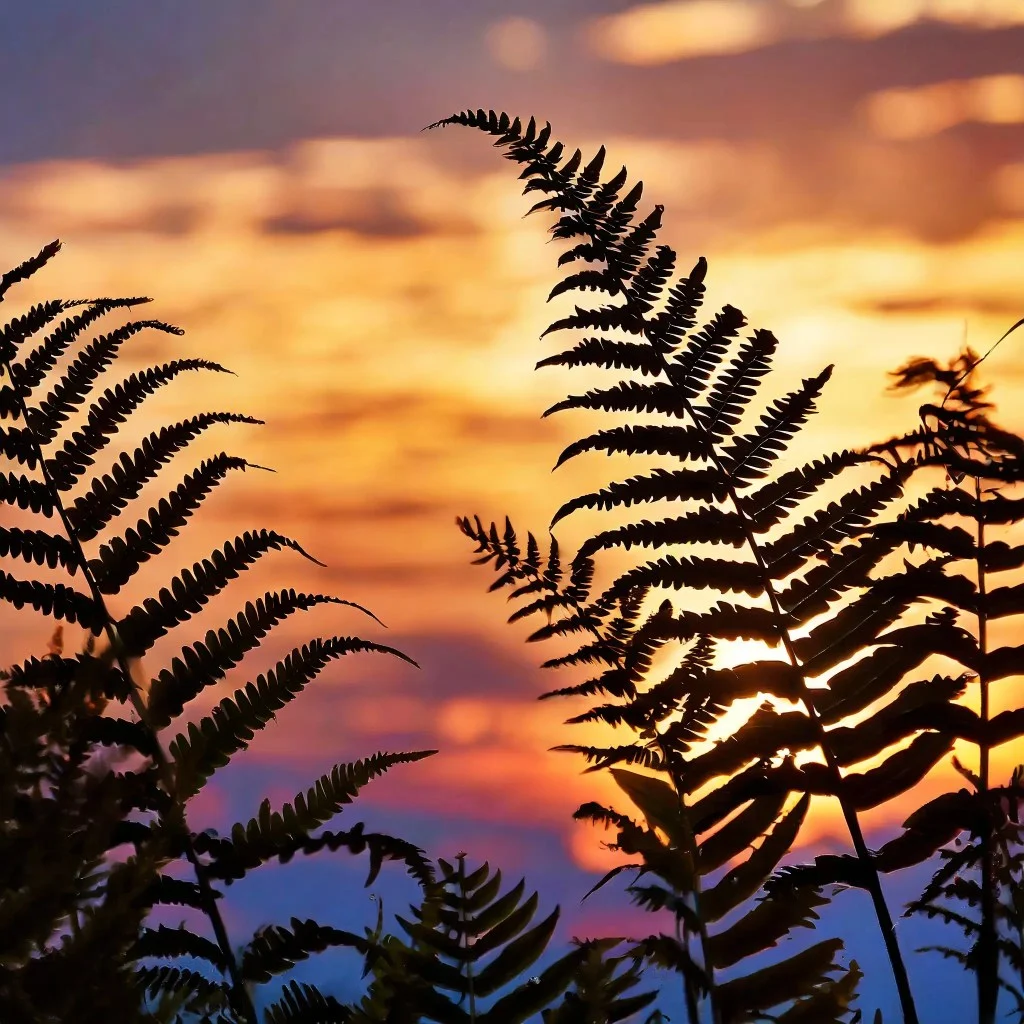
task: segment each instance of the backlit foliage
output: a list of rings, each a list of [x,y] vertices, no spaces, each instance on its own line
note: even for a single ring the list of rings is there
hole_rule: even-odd
[[[551,522],[589,509],[615,515],[567,558],[557,543],[467,518],[458,523],[518,607],[510,619],[540,619],[529,640],[572,640],[573,646],[545,667],[590,669],[590,677],[543,695],[588,699],[589,709],[569,719],[630,733],[623,743],[563,745],[612,775],[640,817],[588,803],[576,815],[614,829],[616,848],[634,857],[634,901],[675,920],[675,934],[654,934],[636,947],[650,960],[680,973],[691,1021],[847,1021],[860,970],[841,967],[839,939],[821,939],[798,954],[747,962],[816,919],[827,882],[863,888],[872,899],[906,1022],[918,1019],[879,873],[918,862],[978,820],[978,803],[962,791],[925,808],[876,856],[865,843],[858,815],[906,793],[949,756],[958,737],[986,746],[1019,735],[1017,711],[988,720],[959,704],[973,673],[985,681],[1021,672],[1016,650],[985,655],[983,614],[976,637],[955,626],[958,614],[980,608],[976,584],[948,570],[957,559],[981,560],[982,574],[1024,565],[1023,551],[1004,542],[984,560],[985,540],[939,522],[954,513],[977,519],[981,493],[944,489],[906,511],[905,487],[917,474],[939,465],[958,482],[1015,478],[1024,443],[957,405],[932,408],[930,426],[873,451],[838,451],[795,467],[786,450],[813,413],[830,367],[774,400],[759,397],[778,342],[767,330],[744,335],[745,317],[730,305],[700,322],[706,263],[679,275],[675,251],[656,242],[663,208],[639,214],[642,184],[629,184],[625,168],[606,177],[603,147],[589,162],[552,139],[551,128],[479,109],[441,121],[484,130],[520,169],[525,191],[543,196],[530,210],[555,214],[553,237],[568,243],[558,260],[568,273],[550,295],[573,294],[577,303],[544,333],[573,332],[570,344],[538,365],[611,370],[610,385],[571,395],[547,411],[591,410],[615,415],[617,421],[567,446],[557,465],[592,451],[632,458],[642,471],[565,502]],[[996,893],[993,829],[1006,838],[1006,789],[1002,811],[977,836],[989,853],[950,855],[950,866],[989,860],[978,889],[953,892],[982,907],[971,965],[979,971],[981,1020],[993,1013]],[[851,836],[851,854],[819,858],[813,867],[780,870],[813,798],[836,798]],[[993,523],[1013,524],[1021,517],[1016,504],[992,492],[984,497]],[[974,467],[965,450],[986,435],[999,453]],[[941,652],[960,664],[919,680],[914,674]],[[761,653],[737,664],[720,656],[737,639]],[[903,371],[906,381],[936,379],[926,359]],[[940,915],[932,896],[951,893],[933,885],[914,908]],[[740,726],[723,726],[754,699],[761,705]],[[1009,851],[997,862],[1002,878],[1019,868]],[[1001,615],[1015,611],[1016,590],[1003,589]],[[999,948],[1018,966],[1021,948],[1008,938]],[[656,508],[648,520],[626,510]]]
[[[131,321],[82,345],[88,331],[106,314],[147,301],[102,299],[86,302],[46,301],[5,324],[0,335],[0,451],[16,470],[0,475],[0,502],[33,515],[38,527],[0,526],[0,553],[64,573],[68,582],[53,583],[0,571],[0,598],[15,608],[30,607],[63,623],[81,623],[90,639],[84,652],[69,658],[56,642],[48,656],[15,666],[7,673],[0,713],[1,804],[0,1015],[5,1021],[177,1019],[215,1013],[218,1021],[256,1021],[251,992],[312,953],[337,945],[369,953],[366,937],[300,920],[259,930],[235,955],[219,909],[226,886],[269,861],[340,848],[370,857],[369,882],[387,860],[398,860],[424,887],[433,884],[433,866],[415,845],[353,825],[344,831],[322,831],[372,779],[395,765],[422,759],[433,751],[385,754],[335,767],[277,811],[267,801],[226,835],[190,831],[187,806],[215,773],[330,664],[352,653],[369,652],[410,660],[393,648],[345,634],[302,645],[187,727],[183,717],[193,699],[216,684],[285,617],[325,602],[367,612],[339,598],[288,590],[263,596],[199,642],[186,643],[142,692],[128,665],[151,659],[156,641],[187,622],[268,551],[286,549],[311,557],[291,538],[263,528],[230,540],[118,618],[106,602],[167,546],[229,472],[253,468],[246,460],[223,453],[205,460],[127,529],[121,520],[129,504],[176,454],[214,424],[258,421],[229,412],[204,413],[153,432],[104,472],[94,470],[97,457],[143,401],[182,372],[225,370],[208,360],[182,359],[152,367],[103,390],[99,379],[131,338],[145,330],[182,333],[158,320]],[[274,1021],[317,1020],[318,995],[293,986],[274,1007]],[[57,242],[0,279],[0,296],[42,268],[59,250]],[[146,923],[151,910],[162,907],[190,908],[197,926],[176,928]]]
[[[641,979],[635,965],[619,971],[615,959],[604,956],[619,943],[617,939],[579,944],[542,969],[536,963],[546,949],[560,915],[557,908],[535,923],[539,901],[536,892],[525,898],[525,881],[503,890],[501,871],[492,871],[487,863],[468,871],[463,853],[452,863],[440,859],[439,887],[423,905],[413,909],[411,919],[397,918],[405,935],[379,943],[372,984],[352,1019],[355,1024],[428,1020],[443,1024],[519,1024],[543,1012],[546,1024],[567,1024],[579,1020],[614,1022],[644,1009],[655,999],[655,993],[633,991]]]

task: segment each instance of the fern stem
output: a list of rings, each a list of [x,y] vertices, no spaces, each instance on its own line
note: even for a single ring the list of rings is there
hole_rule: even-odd
[[[977,614],[979,659],[979,713],[981,720],[981,738],[979,744],[979,795],[985,809],[981,839],[981,925],[978,941],[977,987],[979,1024],[994,1024],[998,1001],[998,951],[996,939],[991,809],[989,805],[990,793],[990,749],[987,733],[987,725],[990,716],[989,683],[987,668],[987,641],[986,576],[984,560],[985,530],[983,502],[980,478],[975,477],[976,565],[978,592]]]
[[[700,1024],[700,1017],[697,999],[692,980],[688,975],[684,974],[683,979],[684,996],[689,1024]],[[675,923],[676,939],[680,946],[685,948],[689,954],[689,931],[682,925],[680,916],[677,913]]]
[[[841,768],[827,739],[828,735],[818,711],[812,699],[803,668],[797,656],[789,630],[783,627],[781,632],[783,644],[791,664],[800,675],[801,689],[801,703],[813,724],[826,765],[835,783],[836,795],[858,859],[865,868],[867,887],[880,928],[896,986],[905,1024],[918,1024],[918,1018],[906,967],[895,932],[895,926],[881,884],[880,876],[872,854],[867,846],[856,809],[848,798]],[[781,618],[782,613],[774,590],[765,572],[765,587],[774,613]],[[759,565],[764,568],[763,558],[754,538],[744,521],[744,528],[748,533],[751,549]],[[735,501],[735,492],[730,490]]]
[[[721,1024],[721,1015],[715,995],[714,965],[710,955],[710,943],[707,924],[701,911],[702,888],[696,839],[690,826],[683,788],[679,781],[681,773],[673,762],[673,752],[665,746],[662,734],[653,726],[659,749],[665,762],[670,768],[669,773],[671,784],[676,794],[681,820],[684,826],[688,848],[685,852],[690,857],[692,868],[692,893],[703,967],[707,980],[712,1020],[712,1024]],[[688,1011],[696,1024],[701,1023],[695,1002],[691,1010],[692,983],[688,975],[684,975]],[[680,916],[676,914],[677,937],[680,927]]]
[[[225,964],[231,987],[231,998],[238,1013],[251,1024],[259,1024],[255,1007],[242,979],[207,873],[197,854],[187,822],[184,805],[176,799],[173,768],[156,731],[148,721],[144,702],[132,676],[116,626],[90,569],[81,543],[67,516],[60,492],[53,482],[39,442],[31,428],[25,393],[15,375],[13,364],[5,360],[4,368],[14,387],[19,414],[31,432],[33,450],[38,460],[44,483],[53,497],[54,504],[92,597],[102,612],[104,630],[119,668],[129,687],[129,699],[144,728],[149,732],[152,740],[152,756],[170,801],[173,815],[172,824],[179,832],[186,857],[193,868],[201,899]]]
[[[465,854],[460,854],[457,859],[459,867],[458,871],[459,893],[459,919],[462,926],[462,943],[467,955],[466,960],[466,970],[467,990],[469,1006],[468,1013],[470,1024],[476,1024],[477,1017],[475,985],[475,978],[472,961],[470,957],[470,941],[468,923],[466,916],[466,904],[468,900],[468,896],[465,885]]]

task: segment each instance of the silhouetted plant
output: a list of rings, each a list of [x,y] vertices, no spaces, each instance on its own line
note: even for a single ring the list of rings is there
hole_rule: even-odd
[[[1018,1014],[1024,1019],[1024,996],[1019,983],[1024,970],[1024,903],[1020,889],[1021,854],[1017,807],[1022,794],[1020,767],[1006,786],[992,783],[991,750],[1024,735],[1024,706],[1016,705],[993,715],[992,694],[996,685],[1024,673],[1024,646],[994,646],[990,636],[1006,619],[1024,613],[1024,583],[1004,581],[1024,564],[1024,545],[1016,544],[1011,529],[1024,519],[1024,499],[1013,496],[1024,477],[1024,439],[994,424],[986,389],[975,383],[979,355],[968,348],[946,366],[925,358],[911,360],[894,373],[893,390],[902,391],[930,384],[939,385],[941,402],[922,405],[920,430],[874,447],[874,452],[913,462],[923,475],[932,476],[937,468],[943,478],[886,530],[912,550],[916,545],[936,553],[944,571],[942,587],[928,594],[942,603],[921,626],[909,626],[896,638],[902,648],[921,658],[938,654],[961,669],[960,680],[977,686],[977,708],[937,701],[918,708],[919,723],[952,740],[967,741],[979,750],[976,771],[952,759],[968,786],[933,799],[906,821],[904,834],[879,851],[880,859],[898,850],[902,862],[918,862],[940,850],[943,864],[908,913],[924,913],[963,930],[972,942],[966,954],[948,946],[936,947],[973,971],[977,979],[979,1021],[988,1024],[995,1019],[1000,984],[1015,996]],[[1018,984],[999,974],[1002,961]],[[957,901],[961,907],[940,903],[940,898]],[[962,846],[959,841],[962,832],[970,834]]]
[[[136,939],[146,912],[145,894],[158,878],[157,864],[147,855],[112,864],[106,857],[132,806],[148,798],[145,772],[113,773],[96,763],[98,746],[122,724],[102,715],[108,699],[99,685],[110,678],[110,659],[96,659],[88,649],[79,660],[84,670],[69,674],[61,657],[62,637],[59,627],[51,643],[51,655],[37,664],[31,683],[22,673],[15,682],[3,672],[5,702],[0,705],[0,1003],[0,1017],[9,1022],[120,1020],[130,1022],[140,1018],[141,1002],[128,953]]]
[[[650,1006],[658,994],[652,991],[636,993],[632,990],[642,982],[641,966],[637,958],[627,954],[614,956],[608,955],[620,942],[613,939],[587,943],[586,954],[577,967],[574,984],[558,1006],[542,1011],[543,1024],[592,1024],[597,1021],[611,1024],[628,1018]],[[648,1022],[666,1019],[657,1009],[647,1018]]]
[[[437,123],[479,127],[521,167],[525,189],[546,196],[531,209],[557,213],[553,236],[574,243],[558,259],[574,269],[550,294],[598,292],[602,301],[556,320],[544,334],[565,330],[598,332],[538,364],[616,370],[620,382],[566,399],[547,410],[585,409],[634,414],[632,421],[590,434],[566,448],[557,465],[586,452],[669,458],[670,464],[567,501],[551,523],[581,509],[620,511],[638,504],[672,502],[676,515],[613,526],[590,537],[565,565],[554,540],[546,553],[531,534],[522,543],[513,528],[459,520],[481,556],[503,573],[492,588],[512,587],[512,597],[528,602],[511,617],[547,616],[530,640],[581,635],[582,644],[546,666],[597,665],[595,678],[545,694],[613,698],[570,720],[628,727],[637,739],[618,747],[571,746],[599,768],[635,763],[654,775],[614,768],[615,779],[646,818],[646,828],[608,808],[586,805],[577,814],[617,828],[617,847],[639,856],[639,872],[658,877],[657,885],[631,887],[638,903],[674,914],[678,933],[649,940],[646,953],[682,974],[691,1019],[706,993],[715,1022],[746,1020],[789,1002],[780,1020],[832,1020],[843,1014],[854,989],[856,968],[836,978],[839,940],[828,940],[761,971],[720,984],[715,973],[776,944],[793,926],[812,923],[823,900],[813,889],[779,902],[761,902],[724,933],[708,927],[760,891],[796,838],[812,793],[837,797],[853,842],[858,883],[870,892],[907,1022],[917,1018],[895,931],[857,814],[907,791],[951,748],[950,740],[894,713],[873,725],[849,730],[838,723],[867,706],[889,647],[851,668],[836,668],[876,644],[879,636],[942,572],[935,562],[872,576],[900,540],[863,530],[899,498],[910,468],[846,450],[782,472],[780,459],[813,410],[830,368],[755,413],[753,402],[771,363],[777,340],[764,330],[743,339],[744,315],[729,305],[696,331],[706,263],[675,279],[676,253],[655,244],[663,207],[639,218],[640,182],[627,189],[626,169],[603,181],[604,148],[589,163],[551,139],[551,129],[482,110],[464,112]],[[603,588],[594,586],[595,556],[636,547],[680,550],[637,565]],[[721,641],[755,640],[784,654],[724,668],[714,657]],[[738,700],[772,697],[727,739],[714,736],[713,727]],[[654,657],[671,642],[683,646],[682,658],[666,676],[654,671]],[[867,772],[843,772],[913,735],[912,743]],[[707,876],[760,840],[762,845],[709,889]],[[698,590],[749,595],[758,603],[707,603]],[[825,762],[796,766],[793,754],[817,749]],[[678,611],[654,591],[681,591]],[[710,557],[707,551],[725,546],[740,550],[734,557]],[[809,505],[826,487],[838,498]],[[705,796],[702,789],[716,778],[726,780]],[[802,711],[778,710],[792,700]]]
[[[410,660],[392,648],[349,635],[304,644],[172,738],[165,752],[162,731],[176,724],[191,700],[222,679],[276,624],[295,612],[330,602],[370,614],[349,600],[289,590],[266,595],[180,654],[152,680],[145,700],[129,670],[129,660],[148,656],[156,640],[185,622],[267,551],[289,548],[314,561],[294,540],[264,529],[236,537],[116,620],[105,603],[134,577],[142,563],[159,554],[229,471],[254,467],[224,452],[205,461],[124,534],[98,539],[174,455],[214,423],[259,422],[233,413],[204,413],[154,432],[105,472],[86,479],[97,457],[141,401],[184,371],[225,369],[205,359],[180,359],[136,373],[92,399],[83,423],[66,438],[61,433],[129,339],[145,329],[182,333],[159,320],[132,321],[90,341],[53,381],[49,374],[102,315],[147,299],[100,299],[87,302],[46,301],[7,323],[0,334],[0,453],[24,469],[0,476],[0,502],[58,522],[58,531],[0,526],[0,553],[64,571],[85,589],[0,573],[0,596],[9,606],[30,608],[106,638],[106,653],[65,657],[59,650],[10,669],[5,685],[0,803],[3,807],[1,920],[4,1020],[133,1020],[147,998],[171,997],[182,1012],[218,1012],[218,1021],[256,1021],[249,988],[285,971],[311,952],[342,944],[369,953],[365,937],[294,918],[289,926],[261,929],[235,957],[219,909],[215,883],[229,884],[267,861],[340,848],[370,855],[370,881],[386,859],[399,859],[424,886],[432,883],[432,866],[421,851],[406,841],[353,828],[319,832],[370,780],[396,764],[418,760],[433,751],[381,755],[336,767],[276,813],[265,800],[253,818],[236,823],[228,836],[190,831],[186,818],[187,801],[330,662],[354,652],[378,652]],[[167,905],[191,907],[208,919],[213,940],[187,928],[148,927],[143,920],[152,908]],[[292,988],[273,1008],[274,1020],[311,1020],[319,998],[306,988]],[[0,279],[0,296],[42,268],[60,249],[56,242]],[[190,957],[205,965],[203,972],[177,966],[150,967],[146,961]],[[103,746],[134,765],[124,772],[101,768]],[[169,869],[185,861],[194,881],[175,876]],[[126,704],[138,721],[114,714]]]
[[[1024,585],[992,585],[1024,565],[1024,547],[1013,542],[1012,528],[1024,518],[1022,499],[1009,496],[1024,476],[1024,440],[992,422],[985,389],[974,383],[979,356],[968,348],[945,367],[929,357],[912,359],[894,373],[893,391],[904,391],[933,383],[940,387],[941,402],[922,405],[920,428],[872,447],[869,451],[915,473],[927,490],[894,521],[873,527],[873,535],[897,541],[907,561],[924,551],[939,572],[918,595],[919,612],[879,637],[886,666],[875,674],[872,700],[899,692],[888,707],[872,716],[871,727],[886,731],[899,721],[947,742],[965,741],[979,748],[976,771],[954,757],[951,764],[968,785],[930,799],[904,822],[902,833],[879,848],[874,858],[881,871],[894,871],[940,855],[941,865],[920,897],[909,904],[907,914],[920,913],[963,931],[972,941],[967,953],[944,944],[927,947],[953,958],[973,972],[977,982],[979,1021],[988,1024],[995,1019],[1000,986],[1006,988],[1024,1011],[1020,987],[1024,909],[1019,886],[1021,856],[1017,809],[1021,793],[1019,768],[1007,785],[993,785],[990,768],[991,750],[1024,734],[1024,706],[991,714],[992,685],[1024,672],[1024,649],[1016,646],[993,647],[989,636],[994,623],[1024,612]],[[858,866],[845,856],[821,856],[812,865],[789,867],[775,885],[840,883],[864,886]],[[937,657],[954,666],[956,674],[938,674],[927,680],[908,681],[922,664]],[[977,711],[959,701],[977,683]],[[1000,975],[1001,961],[1018,983]]]
[[[438,860],[440,890],[413,911],[412,920],[397,917],[406,937],[381,937],[382,923],[371,937],[374,946],[373,983],[351,1018],[353,1022],[402,1024],[426,1019],[443,1024],[519,1024],[541,1012],[546,1024],[571,1024],[578,1021],[614,1023],[649,1006],[656,993],[632,993],[641,978],[635,967],[617,971],[618,961],[606,956],[621,940],[580,943],[542,970],[534,967],[548,945],[560,914],[557,908],[531,927],[539,903],[536,892],[524,899],[525,881],[503,892],[501,871],[492,871],[487,863],[467,872],[464,853],[451,862]]]

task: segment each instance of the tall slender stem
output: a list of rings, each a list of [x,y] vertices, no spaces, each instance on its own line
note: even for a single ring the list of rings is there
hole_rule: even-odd
[[[977,613],[979,660],[978,678],[979,688],[979,713],[982,725],[979,746],[979,796],[985,809],[980,845],[981,851],[981,928],[978,941],[977,981],[979,1024],[994,1024],[998,999],[998,952],[995,929],[994,884],[992,834],[989,803],[990,777],[990,752],[987,734],[987,724],[990,718],[989,683],[987,665],[987,613],[986,602],[987,586],[984,556],[985,542],[984,510],[980,478],[975,478],[976,564],[978,595]]]
[[[101,611],[104,630],[119,668],[129,688],[129,699],[140,721],[152,738],[152,757],[170,802],[172,828],[178,830],[186,857],[193,869],[204,911],[209,919],[231,984],[231,997],[237,1010],[247,1022],[258,1024],[254,1005],[242,979],[205,867],[198,857],[187,822],[184,805],[176,797],[173,767],[160,741],[157,730],[150,724],[144,701],[132,676],[116,626],[89,566],[82,544],[69,520],[59,490],[54,484],[39,442],[31,427],[25,391],[17,380],[13,364],[8,360],[3,366],[14,387],[20,417],[30,430],[34,455],[38,461],[44,482],[52,497],[57,512],[94,601]]]
[[[683,980],[684,998],[687,1011],[688,1024],[701,1024],[698,1002],[693,982],[689,975],[683,972]],[[689,954],[689,931],[682,925],[681,916],[677,913],[675,919],[676,939],[680,946],[684,948]]]
[[[672,786],[676,794],[680,818],[682,822],[688,847],[686,851],[692,862],[692,891],[704,972],[707,980],[712,1024],[720,1024],[721,1016],[716,996],[714,966],[710,953],[710,941],[706,922],[701,911],[702,886],[699,865],[699,852],[688,814],[679,768],[674,762],[674,754],[664,743],[663,735],[652,725],[658,746],[663,758],[668,766]],[[687,995],[692,986],[687,978]],[[695,1021],[699,1024],[699,1016],[692,1014]],[[676,919],[677,931],[679,927],[679,914]]]

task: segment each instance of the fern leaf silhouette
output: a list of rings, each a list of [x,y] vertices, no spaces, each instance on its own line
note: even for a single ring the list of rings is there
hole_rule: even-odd
[[[148,329],[178,336],[182,331],[157,319],[131,321],[87,342],[86,334],[103,316],[146,299],[100,299],[86,302],[48,301],[9,321],[0,332],[3,378],[0,387],[0,454],[25,469],[0,475],[0,502],[51,520],[52,529],[0,527],[0,554],[73,576],[81,588],[0,573],[0,598],[15,608],[31,607],[62,622],[81,623],[90,634],[84,653],[66,658],[57,643],[50,657],[16,666],[4,677],[9,704],[0,716],[0,762],[27,824],[31,819],[41,777],[52,776],[51,834],[29,826],[29,840],[45,845],[56,866],[48,877],[5,867],[0,905],[0,1015],[13,1019],[152,1020],[143,1010],[153,999],[170,1011],[248,1024],[257,1020],[250,990],[311,953],[339,944],[367,953],[366,939],[300,919],[255,937],[235,958],[212,881],[232,882],[266,862],[330,849],[368,855],[371,880],[386,860],[399,861],[424,888],[433,884],[433,867],[418,847],[389,835],[365,832],[361,823],[341,832],[320,831],[374,776],[435,752],[391,753],[337,766],[276,813],[267,802],[228,838],[189,830],[186,807],[213,775],[331,662],[357,651],[411,660],[394,648],[351,635],[306,644],[173,738],[166,752],[161,731],[175,725],[195,698],[223,677],[292,613],[330,604],[373,616],[357,602],[291,590],[265,594],[199,642],[189,643],[150,681],[145,701],[128,665],[150,653],[156,641],[189,620],[267,552],[287,549],[321,566],[296,540],[263,528],[233,538],[116,620],[105,600],[121,591],[188,526],[206,498],[234,471],[261,467],[225,452],[204,460],[129,528],[96,542],[171,459],[212,426],[261,421],[232,412],[205,412],[153,432],[105,472],[95,472],[96,458],[148,397],[187,372],[230,372],[210,359],[176,359],[135,373],[112,387],[100,389],[100,379],[133,337]],[[200,911],[212,934],[143,924],[152,909],[183,905]],[[278,1018],[340,1006],[307,986],[291,988],[273,1010]],[[60,248],[56,242],[0,279],[0,296],[44,267]],[[1,850],[0,864],[23,862],[25,839]],[[183,957],[198,959],[206,969],[146,963]],[[110,859],[110,851],[128,842],[135,850],[126,860]],[[139,767],[115,774],[108,765],[130,757]],[[186,880],[166,870],[183,860],[192,874]],[[51,937],[71,928],[62,946],[48,948]],[[112,713],[128,703],[138,721]],[[95,640],[102,635],[107,647],[97,655]]]
[[[588,165],[551,140],[550,126],[470,109],[432,125],[462,125],[485,131],[520,169],[525,191],[545,193],[532,210],[554,213],[553,238],[573,241],[558,262],[573,269],[551,295],[598,296],[596,305],[575,304],[543,333],[582,332],[589,335],[539,365],[606,369],[618,373],[617,382],[557,402],[546,414],[577,408],[632,417],[566,447],[558,464],[590,452],[667,457],[668,463],[568,500],[555,513],[551,525],[584,512],[613,512],[619,521],[585,539],[573,563],[587,566],[580,586],[545,581],[542,568],[521,557],[513,530],[503,536],[474,519],[458,521],[481,557],[504,571],[498,583],[531,598],[511,618],[543,614],[549,619],[530,638],[585,637],[582,647],[546,663],[552,667],[597,664],[600,674],[547,694],[614,697],[575,721],[601,721],[635,730],[637,741],[616,746],[561,745],[625,780],[623,763],[643,767],[628,795],[652,821],[647,829],[592,807],[586,813],[619,829],[618,848],[642,856],[642,871],[659,875],[660,890],[633,888],[634,897],[647,906],[673,909],[681,937],[651,940],[645,953],[681,973],[692,1019],[705,997],[715,1021],[747,1019],[786,1003],[794,1017],[822,1008],[839,1015],[852,997],[858,972],[837,973],[835,941],[828,940],[750,981],[717,982],[713,910],[734,887],[742,903],[762,888],[791,844],[813,793],[838,798],[887,949],[905,1021],[917,1020],[901,951],[857,811],[902,792],[949,749],[944,738],[923,730],[908,750],[891,752],[879,770],[845,773],[817,703],[818,679],[854,651],[869,650],[919,596],[925,570],[890,575],[863,596],[877,567],[901,542],[868,530],[900,497],[909,469],[847,450],[777,473],[829,378],[829,367],[774,402],[759,398],[779,342],[766,330],[744,334],[746,317],[729,305],[697,327],[708,264],[701,258],[687,275],[676,277],[677,255],[657,241],[664,208],[639,215],[642,183],[629,185],[625,169],[602,184],[603,151]],[[697,865],[701,843],[713,841],[715,827],[747,808],[765,838],[723,889],[672,863],[682,855]],[[751,952],[773,946],[792,927],[807,923],[818,896],[803,894],[800,913],[747,911]],[[776,667],[762,673],[771,655],[727,672],[705,660],[715,643],[750,639],[776,651]],[[736,701],[758,695],[774,698],[741,729],[738,744],[716,737],[714,726]],[[596,586],[594,556],[619,555],[634,548],[668,549]],[[672,807],[672,835],[649,814],[656,779],[660,802]],[[630,508],[670,508],[671,515],[624,522]],[[826,763],[797,768],[790,754],[817,749]],[[699,798],[690,767],[706,782],[725,776],[717,791]],[[826,485],[842,493],[830,505],[806,507]],[[663,680],[655,669],[675,649],[682,658]],[[781,714],[779,701],[799,702],[801,713]],[[705,549],[725,546],[736,553],[721,558]],[[746,594],[740,604],[715,598]]]

